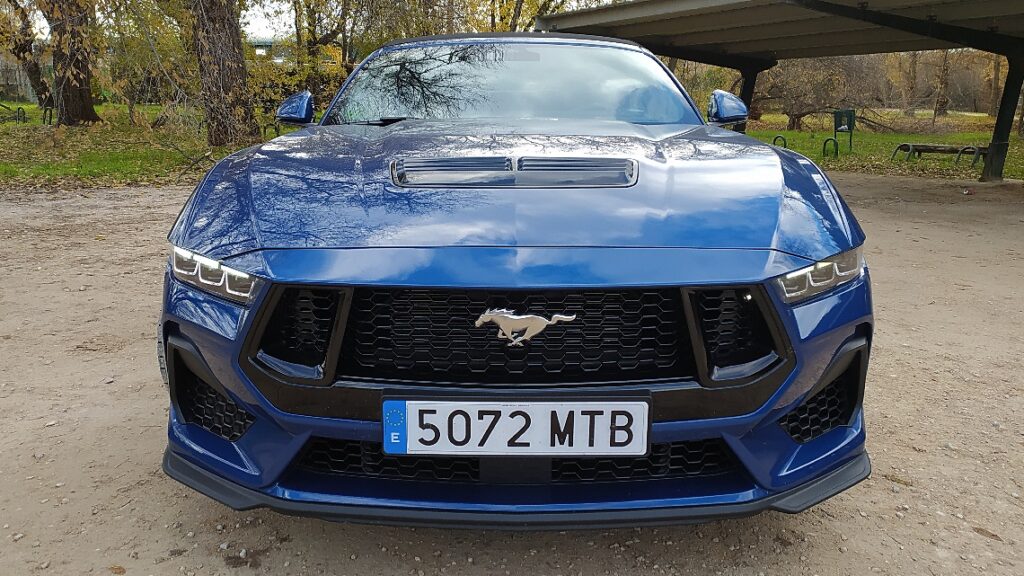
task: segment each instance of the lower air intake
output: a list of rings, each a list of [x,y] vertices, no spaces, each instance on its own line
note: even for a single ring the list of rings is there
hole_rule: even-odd
[[[650,455],[641,457],[550,458],[550,483],[616,482],[712,476],[737,471],[737,459],[723,441],[717,439],[656,444],[652,445]],[[458,482],[481,483],[481,459],[477,457],[396,456],[384,454],[381,443],[315,438],[308,444],[299,461],[300,468],[319,473],[398,480]]]
[[[854,412],[857,400],[857,370],[852,366],[836,379],[782,419],[779,422],[796,442],[805,443],[819,437],[836,428],[849,424]]]
[[[176,397],[178,410],[185,422],[196,425],[228,441],[238,440],[254,422],[254,417],[242,408],[194,375],[186,373],[176,381]]]

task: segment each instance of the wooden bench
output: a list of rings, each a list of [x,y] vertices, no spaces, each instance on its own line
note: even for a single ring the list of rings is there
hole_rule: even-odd
[[[972,166],[976,165],[980,159],[984,158],[987,154],[988,150],[988,146],[966,146],[954,145],[902,143],[895,148],[891,156],[891,160],[896,158],[896,155],[901,152],[906,152],[905,160],[909,160],[913,155],[919,158],[925,153],[948,154],[956,154],[955,162],[958,163],[964,154],[968,154],[972,155]]]

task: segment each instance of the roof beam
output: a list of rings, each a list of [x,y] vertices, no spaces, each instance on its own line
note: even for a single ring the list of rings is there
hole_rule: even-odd
[[[876,42],[856,45],[824,46],[810,50],[801,48],[788,50],[776,51],[771,55],[779,60],[871,54],[875,54],[955,48],[960,46],[938,40],[926,38],[922,38],[918,40],[908,40],[880,44]]]
[[[735,54],[749,54],[781,52],[796,49],[805,49],[812,52],[817,48],[875,43],[880,44],[919,40],[929,40],[939,43],[933,39],[923,38],[919,36],[883,28],[872,27],[868,29],[847,30],[840,32],[820,32],[814,30],[807,34],[795,35],[787,37],[737,41],[697,46],[701,48]]]
[[[636,22],[651,21],[666,18],[679,11],[678,0],[644,0],[637,1],[538,17],[536,23],[537,29],[543,31],[556,31],[568,28],[575,29],[606,26],[610,24],[618,26]],[[713,11],[746,5],[760,0],[687,0],[687,10],[695,14],[705,11]]]
[[[925,20],[868,9],[869,2],[861,2],[858,7],[849,6],[821,0],[782,0],[789,4],[832,15],[871,23],[889,28],[1003,55],[1010,57],[1024,57],[1024,47],[1020,38],[1005,35],[994,32],[941,23],[933,19]]]

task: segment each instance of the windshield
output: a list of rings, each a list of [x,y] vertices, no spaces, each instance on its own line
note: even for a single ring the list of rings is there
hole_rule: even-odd
[[[641,124],[701,124],[700,117],[665,70],[651,56],[635,50],[602,46],[508,42],[504,43],[440,44],[392,49],[365,63],[328,113],[325,124],[378,123],[407,118],[436,119],[544,119],[615,120]]]

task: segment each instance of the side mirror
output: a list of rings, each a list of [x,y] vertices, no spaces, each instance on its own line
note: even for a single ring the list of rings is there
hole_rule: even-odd
[[[288,97],[278,108],[275,116],[276,120],[283,123],[296,124],[309,124],[313,121],[314,113],[312,94],[307,90]]]
[[[712,94],[709,102],[707,114],[708,122],[713,125],[720,126],[745,122],[748,116],[748,109],[746,105],[740,98],[729,92],[721,90],[715,90]]]

